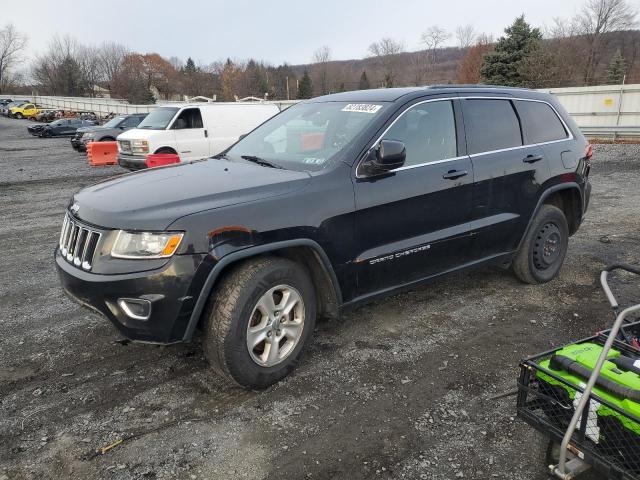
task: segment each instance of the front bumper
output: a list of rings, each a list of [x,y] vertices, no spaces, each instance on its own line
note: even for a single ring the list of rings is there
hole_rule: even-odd
[[[138,170],[142,169],[147,168],[146,163],[146,156],[130,155],[122,153],[118,153],[117,157],[118,163],[121,167],[126,168],[130,170]]]
[[[169,344],[182,341],[194,306],[206,276],[201,270],[206,268],[205,255],[175,255],[161,268],[154,270],[129,274],[105,275],[83,271],[66,261],[56,248],[55,257],[56,266],[63,289],[74,300],[109,319],[124,336],[135,341]],[[151,299],[151,314],[147,320],[137,320],[129,317],[118,304],[119,298],[140,298]]]
[[[86,144],[80,139],[75,138],[71,138],[70,141],[71,145],[74,150],[81,151],[86,151]]]

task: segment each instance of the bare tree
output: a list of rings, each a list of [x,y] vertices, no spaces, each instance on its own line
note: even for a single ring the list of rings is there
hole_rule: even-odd
[[[396,69],[398,60],[397,56],[404,51],[404,43],[387,37],[370,45],[369,50],[370,56],[374,58],[377,64],[383,71],[383,86],[388,88],[393,86],[396,74]]]
[[[101,67],[100,56],[100,52],[98,48],[90,46],[91,47],[79,46],[77,53],[77,62],[80,69],[84,90],[88,92],[91,97],[95,96],[96,88],[99,82],[104,79],[103,73]]]
[[[81,63],[82,46],[71,36],[54,36],[50,43],[47,52],[37,56],[33,65],[32,74],[33,78],[50,93],[56,95],[68,95],[72,96],[84,94],[88,87]]]
[[[101,68],[103,78],[107,83],[108,88],[110,89],[113,79],[118,73],[122,67],[123,62],[128,53],[128,49],[123,45],[113,42],[104,42],[100,48],[99,53],[100,68]]]
[[[460,63],[458,67],[457,82],[461,84],[475,84],[480,83],[481,79],[480,71],[486,54],[490,52],[493,47],[493,38],[485,33],[477,36],[477,43],[469,48]]]
[[[474,26],[471,24],[457,26],[455,35],[458,43],[458,47],[462,49],[467,49],[472,46],[475,42],[477,37],[477,33]]]
[[[433,65],[437,64],[437,49],[442,46],[442,44],[448,40],[452,36],[446,30],[436,25],[435,25],[428,28],[421,36],[422,42],[427,48],[431,54],[431,60]]]
[[[417,86],[423,85],[427,76],[428,70],[428,52],[422,51],[417,51],[409,54],[409,67],[412,79],[414,85]]]
[[[11,68],[18,59],[21,52],[26,46],[27,40],[25,36],[16,31],[14,26],[12,24],[8,24],[0,30],[0,92],[2,92],[3,88],[8,82],[8,75]]]
[[[574,19],[579,34],[583,35],[587,43],[587,58],[584,69],[583,80],[587,85],[593,81],[594,72],[599,60],[600,55],[606,39],[605,35],[611,32],[631,29],[636,25],[637,9],[633,7],[625,0],[587,0],[581,11]]]
[[[329,93],[328,84],[328,63],[331,59],[331,51],[329,47],[325,45],[315,51],[313,55],[313,63],[315,63],[314,70],[317,74],[316,85],[320,84],[321,93],[322,95]]]

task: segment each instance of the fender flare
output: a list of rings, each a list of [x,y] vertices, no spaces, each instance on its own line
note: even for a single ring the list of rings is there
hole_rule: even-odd
[[[194,332],[199,322],[201,314],[210,295],[216,281],[222,271],[228,266],[239,261],[262,254],[276,251],[292,247],[311,247],[319,257],[325,270],[329,277],[335,293],[338,304],[342,304],[342,298],[340,286],[331,263],[328,257],[320,245],[316,242],[310,239],[296,239],[277,242],[251,247],[233,252],[221,258],[214,266],[207,278],[201,290],[189,320],[187,327],[183,336],[183,342],[189,342],[192,338]]]
[[[566,182],[549,187],[542,193],[532,214],[522,237],[519,243],[516,251],[519,251],[523,243],[531,228],[533,222],[544,202],[550,195],[559,191],[571,189],[575,189],[577,191],[580,198],[581,206],[581,217],[584,212],[584,201],[582,193],[578,184],[574,182]]]

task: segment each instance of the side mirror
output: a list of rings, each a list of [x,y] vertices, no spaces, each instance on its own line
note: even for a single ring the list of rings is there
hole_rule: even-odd
[[[366,169],[366,173],[370,175],[378,174],[388,172],[404,165],[406,158],[406,148],[404,143],[400,141],[390,140],[382,140],[378,145],[370,150],[368,158],[363,164]]]

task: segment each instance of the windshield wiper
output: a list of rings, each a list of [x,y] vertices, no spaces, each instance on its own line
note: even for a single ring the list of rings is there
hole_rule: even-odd
[[[283,169],[283,167],[281,166],[268,161],[257,156],[249,155],[242,155],[241,158],[248,161],[255,163],[259,165],[272,168]]]

